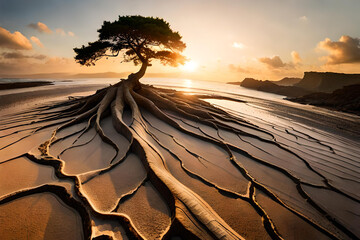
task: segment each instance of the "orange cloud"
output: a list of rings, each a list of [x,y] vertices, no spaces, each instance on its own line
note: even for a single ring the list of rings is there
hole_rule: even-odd
[[[353,38],[349,36],[344,35],[337,41],[331,41],[328,37],[323,41],[319,42],[318,49],[327,50],[330,54],[327,56],[323,57],[327,64],[331,64],[354,63],[360,63],[360,38]]]
[[[248,73],[250,72],[246,69],[240,66],[237,66],[233,64],[229,64],[229,69],[234,72],[243,73]]]
[[[44,46],[38,38],[34,36],[33,36],[30,38],[32,42],[33,42],[38,46],[42,48],[44,47]]]
[[[68,30],[68,35],[72,37],[76,36],[75,35],[73,32],[69,31]]]
[[[31,59],[42,60],[48,57],[45,55],[40,54],[28,55],[24,55],[23,53],[15,51],[16,52],[7,52],[1,53],[1,56],[6,59]]]
[[[291,52],[292,59],[295,64],[301,63],[302,61],[302,60],[298,52],[294,51]]]
[[[257,59],[262,63],[266,64],[269,68],[281,68],[286,66],[288,64],[283,63],[283,62],[279,56],[274,56],[273,58],[265,57]]]
[[[16,31],[13,33],[12,33],[5,29],[1,27],[0,28],[0,47],[12,49],[19,49],[28,50],[32,49],[32,45],[28,39],[23,35],[20,32]]]
[[[34,24],[36,23],[31,23],[27,26],[34,29],[41,33],[48,33],[48,34],[52,33],[52,30],[48,28],[49,27],[45,24],[41,22],[37,22],[39,23]]]
[[[60,28],[58,28],[54,31],[56,31],[56,33],[62,36],[65,36],[66,34],[64,30]]]
[[[71,58],[59,57],[52,57],[48,59],[45,63],[45,64],[60,65],[75,65],[75,61]]]
[[[0,76],[14,76],[23,74],[27,75],[43,73],[53,73],[76,72],[80,72],[80,66],[77,65],[73,59],[69,58],[54,57],[50,57],[43,55],[39,54],[29,55],[22,54],[21,52],[10,52],[1,54],[0,55],[3,58],[0,58]]]

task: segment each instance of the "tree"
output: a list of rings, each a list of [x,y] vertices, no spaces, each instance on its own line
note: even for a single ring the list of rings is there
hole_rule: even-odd
[[[139,80],[145,73],[148,66],[151,66],[151,61],[156,59],[165,65],[177,66],[179,64],[184,64],[186,58],[179,53],[185,49],[186,45],[181,41],[181,37],[179,33],[172,30],[168,22],[160,18],[137,16],[119,16],[118,20],[112,22],[104,21],[102,27],[98,30],[100,39],[94,42],[89,42],[87,47],[83,45],[81,48],[74,48],[76,61],[82,65],[89,66],[95,65],[95,62],[104,57],[118,57],[121,53],[124,62],[132,62],[136,65],[141,64],[140,70],[136,73],[129,75],[128,80],[133,81],[136,85],[140,87]]]
[[[196,159],[207,168],[206,163],[212,170],[214,164],[181,145],[182,141],[187,142],[191,139],[198,139],[201,143],[207,142],[217,149],[222,149],[225,157],[223,161],[229,161],[238,168],[242,168],[238,163],[226,142],[220,135],[220,130],[233,131],[235,135],[242,133],[233,124],[244,124],[244,120],[230,114],[201,99],[204,98],[227,99],[220,96],[201,94],[188,95],[169,89],[157,88],[139,82],[152,60],[158,60],[162,63],[174,66],[186,60],[180,53],[185,47],[179,34],[171,30],[168,23],[159,18],[135,16],[125,16],[112,23],[105,21],[99,32],[99,40],[75,49],[77,62],[86,66],[94,65],[100,58],[123,56],[123,60],[141,65],[140,70],[119,83],[104,88],[89,96],[81,97],[73,97],[68,100],[47,106],[42,106],[21,118],[29,124],[34,144],[44,138],[35,135],[47,129],[52,130],[51,138],[35,148],[42,153],[38,156],[32,155],[31,151],[25,155],[41,164],[54,166],[57,177],[72,181],[75,191],[70,194],[65,186],[45,184],[35,189],[22,191],[16,197],[36,192],[52,192],[67,202],[71,202],[82,215],[85,240],[94,237],[92,233],[94,217],[102,219],[110,224],[117,222],[123,227],[129,239],[144,239],[143,233],[128,216],[118,211],[120,206],[132,196],[148,181],[155,187],[170,210],[169,225],[163,228],[158,226],[154,232],[149,231],[149,239],[159,238],[164,239],[180,235],[184,239],[242,239],[242,237],[221,218],[204,199],[182,182],[183,173],[195,180],[216,188],[221,194],[242,199],[256,205],[253,201],[255,190],[249,190],[248,196],[218,186],[197,172],[190,169],[184,160]],[[144,179],[138,181],[136,187],[116,198],[107,199],[103,202],[111,203],[112,209],[100,209],[92,204],[92,194],[84,193],[81,189],[93,179],[110,173],[125,162],[137,160],[133,156],[140,159],[146,171]],[[96,164],[86,161],[76,161],[82,156],[89,156],[83,152],[85,146],[90,146],[84,151],[101,150],[104,156],[94,156]],[[73,165],[62,156],[64,152],[80,151],[69,159],[77,163]],[[58,144],[61,151],[54,157],[50,149]],[[183,172],[180,177],[170,170],[168,164]],[[126,176],[119,175],[113,186],[127,180]],[[172,147],[190,155],[178,156],[178,151],[174,151]],[[111,233],[104,233],[103,238],[111,238]],[[206,126],[206,132],[196,126]],[[257,208],[262,217],[267,215]],[[71,171],[67,172],[63,169],[66,165]],[[244,187],[250,187],[246,179]],[[110,187],[104,184],[104,192]],[[103,197],[108,198],[109,194],[104,194],[99,199]],[[172,133],[181,134],[175,138]],[[13,197],[11,193],[5,202]],[[218,136],[208,134],[216,132]],[[88,164],[83,169],[81,164]],[[269,224],[270,232],[273,225]],[[237,149],[240,154],[244,151]],[[109,145],[113,151],[109,151]]]

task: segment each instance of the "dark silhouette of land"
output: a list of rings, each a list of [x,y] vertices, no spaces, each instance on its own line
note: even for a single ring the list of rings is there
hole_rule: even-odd
[[[356,84],[360,84],[360,74],[347,74],[343,73],[323,72],[305,72],[302,80],[298,83],[294,85],[294,86],[309,90],[315,92],[332,92],[337,89],[339,89],[345,86]]]
[[[357,114],[359,114],[360,98],[360,92],[359,88],[360,84],[360,74],[350,74],[327,72],[305,72],[303,79],[295,78],[285,78],[279,81],[271,81],[267,80],[263,81],[250,78],[246,78],[240,82],[232,82],[228,83],[260,91],[272,93],[287,96],[287,99],[295,102],[329,108],[334,110],[347,112]]]
[[[35,87],[39,86],[52,85],[53,83],[49,81],[33,81],[31,82],[20,82],[4,83],[0,83],[0,90],[4,90],[13,89],[22,88]]]
[[[312,92],[305,89],[299,88],[301,87],[289,86],[282,86],[278,85],[273,82],[266,80],[265,81],[257,80],[250,78],[246,78],[241,82],[241,86],[244,87],[256,90],[261,91],[277,94],[292,97],[299,97]]]
[[[292,86],[298,83],[303,79],[301,78],[286,77],[278,81],[271,81],[274,83],[281,86]]]
[[[317,106],[331,109],[355,114],[360,115],[360,84],[352,85],[346,86],[331,93],[318,92],[314,93],[308,94],[304,96],[296,98],[289,98],[287,99],[296,102],[305,104],[309,104]]]
[[[286,77],[279,80],[274,81],[268,80],[265,81],[269,81],[277,85],[282,86],[292,86],[297,83],[301,81],[303,79],[301,78],[290,77]],[[234,82],[227,82],[227,84],[240,85],[241,85],[242,81],[238,81]],[[252,79],[251,77],[250,79]]]

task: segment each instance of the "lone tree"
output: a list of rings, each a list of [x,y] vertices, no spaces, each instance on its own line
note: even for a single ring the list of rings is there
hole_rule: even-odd
[[[164,65],[178,66],[178,64],[184,64],[185,60],[184,56],[179,53],[185,49],[186,45],[180,40],[182,38],[178,32],[174,32],[170,27],[169,23],[160,18],[137,16],[119,16],[118,20],[112,22],[104,21],[102,27],[98,30],[100,39],[94,42],[89,42],[87,46],[83,46],[80,48],[74,48],[76,55],[75,60],[82,65],[89,66],[95,65],[96,61],[104,57],[118,57],[121,53],[125,62],[132,62],[136,65],[141,64],[141,67],[139,71],[128,76],[128,80],[133,82],[136,86],[140,87],[139,79],[143,77],[148,66],[151,66],[151,61],[155,59],[160,61]]]
[[[119,83],[99,90],[92,95],[45,106],[8,117],[0,124],[1,130],[6,130],[1,137],[8,146],[0,147],[0,151],[7,148],[10,154],[2,152],[2,157],[7,156],[0,164],[21,158],[27,158],[37,163],[53,166],[57,178],[74,182],[71,187],[52,181],[37,187],[25,189],[0,197],[0,205],[24,196],[42,192],[52,192],[81,214],[85,239],[111,239],[114,234],[98,225],[98,220],[114,229],[124,229],[128,239],[168,239],[180,235],[182,239],[244,239],[232,226],[241,231],[247,229],[232,222],[231,226],[212,207],[223,201],[222,207],[230,203],[248,213],[254,223],[262,223],[271,238],[282,239],[270,217],[257,199],[258,191],[283,208],[287,209],[330,238],[339,238],[320,225],[288,206],[252,174],[252,166],[263,165],[280,171],[298,186],[303,182],[287,169],[248,153],[242,137],[266,144],[266,148],[286,151],[290,155],[290,150],[279,144],[271,133],[239,116],[229,113],[201,99],[225,99],[231,101],[243,101],[235,97],[216,96],[212,93],[185,95],[174,90],[157,88],[139,82],[152,60],[157,59],[163,63],[175,66],[186,59],[179,53],[186,47],[179,34],[171,30],[168,23],[158,18],[135,16],[125,16],[112,23],[105,21],[100,31],[99,40],[75,49],[77,62],[88,67],[103,57],[116,57],[121,53],[125,61],[141,64],[140,70]],[[163,198],[156,198],[160,205],[155,204],[154,211],[147,210],[136,200],[128,203],[130,212],[137,211],[139,221],[131,221],[135,215],[124,214],[125,203],[149,182]],[[322,188],[339,193],[343,192],[314,170],[325,184]],[[297,196],[303,196],[304,200],[311,199],[299,186]],[[161,210],[161,201],[168,206],[169,212]],[[306,161],[294,153],[294,161]],[[353,239],[357,237],[344,227],[349,237]],[[129,166],[133,167],[128,174],[122,174]],[[144,168],[138,168],[137,160],[142,162]],[[153,221],[160,216],[157,212],[161,212],[161,221]],[[334,230],[339,224],[334,219]],[[36,143],[37,150],[29,146]],[[137,171],[136,177],[128,177]],[[259,222],[254,220],[257,213]],[[51,138],[45,139],[45,133]],[[93,150],[100,150],[95,155]],[[258,165],[251,164],[251,160]],[[46,131],[51,129],[52,134]]]
[[[112,57],[123,56],[124,61],[142,65],[138,73],[130,74],[126,80],[99,90],[90,96],[74,98],[52,105],[39,107],[38,111],[31,111],[23,119],[28,122],[29,117],[36,119],[28,124],[35,129],[31,134],[35,134],[46,129],[52,129],[51,138],[37,147],[42,156],[26,155],[40,163],[53,166],[57,176],[74,182],[75,193],[63,194],[69,190],[59,185],[53,187],[46,185],[40,187],[38,191],[49,191],[59,194],[61,198],[70,198],[74,194],[78,196],[71,200],[82,215],[85,239],[91,239],[93,222],[92,217],[96,216],[112,224],[116,221],[124,228],[129,238],[144,239],[167,238],[180,235],[185,239],[242,239],[240,235],[233,229],[214,211],[210,205],[183,182],[184,173],[194,180],[214,187],[225,195],[241,198],[255,205],[252,201],[254,191],[250,191],[248,197],[228,189],[218,186],[192,168],[193,164],[188,165],[188,159],[197,159],[202,165],[207,164],[213,169],[213,163],[185,148],[181,142],[189,142],[190,138],[196,138],[201,142],[205,141],[223,150],[226,157],[223,161],[230,161],[240,169],[228,145],[220,135],[219,130],[232,131],[236,134],[244,134],[234,124],[249,126],[246,122],[200,99],[219,98],[214,95],[185,95],[174,90],[157,88],[139,82],[152,60],[158,60],[162,63],[174,66],[184,63],[185,59],[180,53],[185,47],[179,34],[171,30],[168,23],[159,18],[135,16],[124,16],[113,22],[105,22],[99,31],[99,40],[75,49],[77,62],[83,65],[90,66],[103,57]],[[136,225],[128,216],[122,213],[121,206],[148,181],[155,187],[170,210],[169,223],[162,222],[154,231],[147,232],[145,237],[141,226]],[[82,186],[88,186],[91,180],[122,166],[124,162],[134,161],[133,155],[140,159],[146,171],[146,178],[138,181],[132,190],[116,197],[107,199],[108,194],[100,194],[98,204],[104,203],[105,208],[89,204],[94,200],[92,194],[82,193]],[[84,147],[89,146],[86,151],[105,147],[112,146],[114,152],[106,148],[100,158],[96,153],[91,162],[85,161],[77,162],[84,154]],[[126,182],[126,177],[118,175],[113,183]],[[63,155],[69,151],[75,151],[75,156],[68,158]],[[180,175],[174,175],[169,166],[173,166]],[[144,222],[144,227],[155,222]],[[232,146],[233,151],[243,151]],[[100,143],[94,137],[102,139]],[[268,216],[260,211],[261,216]],[[170,135],[176,132],[181,135]],[[250,186],[246,180],[245,186]],[[26,194],[34,193],[29,190]],[[110,186],[104,185],[104,189]]]

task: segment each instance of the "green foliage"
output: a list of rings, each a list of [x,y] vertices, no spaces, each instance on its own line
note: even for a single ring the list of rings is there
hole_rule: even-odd
[[[95,65],[95,62],[103,57],[116,57],[121,53],[125,62],[129,62],[133,61],[135,65],[142,63],[150,64],[151,60],[156,59],[165,65],[177,66],[179,64],[183,64],[186,60],[184,56],[179,53],[184,50],[186,46],[181,40],[182,38],[178,32],[174,32],[170,27],[169,23],[160,18],[137,16],[119,16],[119,19],[113,22],[104,21],[102,27],[98,30],[99,34],[99,40],[89,43],[87,47],[83,45],[81,48],[73,48],[76,54],[75,58],[78,63],[88,66]]]

